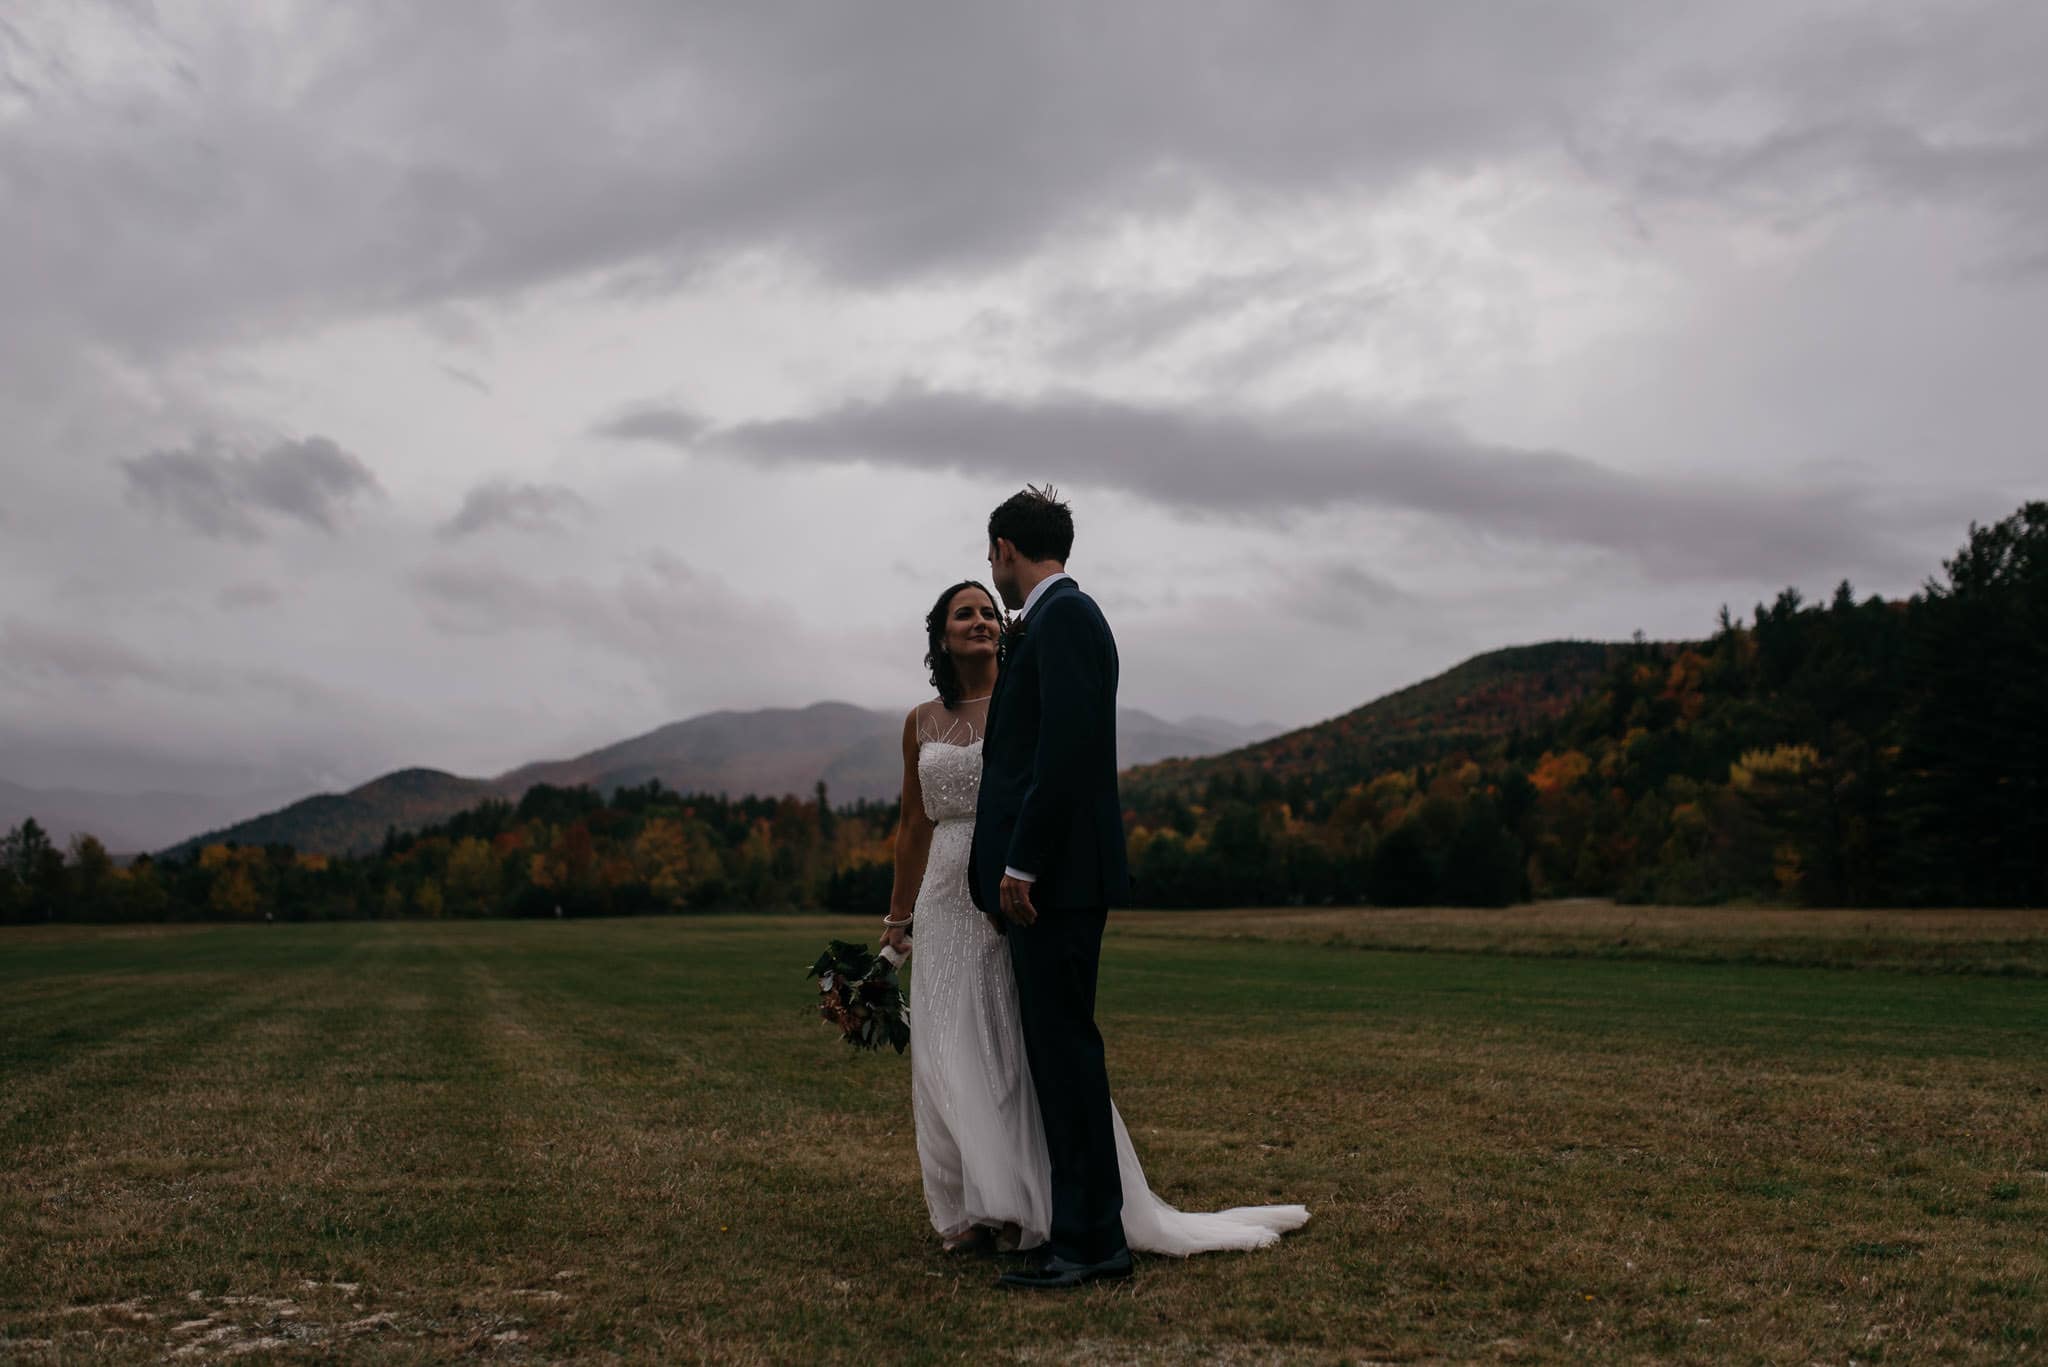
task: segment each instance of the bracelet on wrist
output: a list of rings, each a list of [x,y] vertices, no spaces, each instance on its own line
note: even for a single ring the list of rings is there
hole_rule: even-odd
[[[885,914],[883,921],[884,926],[893,928],[911,925],[914,920],[914,916],[907,916],[899,920]]]

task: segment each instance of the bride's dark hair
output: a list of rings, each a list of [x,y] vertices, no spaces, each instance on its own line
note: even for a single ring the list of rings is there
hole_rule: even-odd
[[[928,645],[925,662],[930,671],[930,680],[948,711],[956,708],[963,699],[964,691],[955,663],[943,646],[953,598],[964,590],[973,589],[985,595],[993,605],[997,603],[996,596],[978,581],[968,580],[953,584],[941,594],[926,618]],[[999,629],[1002,611],[998,605]]]

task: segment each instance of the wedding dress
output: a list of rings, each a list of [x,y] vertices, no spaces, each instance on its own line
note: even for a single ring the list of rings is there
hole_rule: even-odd
[[[936,824],[917,900],[910,982],[914,1119],[925,1193],[933,1225],[948,1240],[975,1226],[1018,1225],[1020,1248],[1044,1243],[1050,1226],[1050,1164],[1022,1036],[1016,991],[1006,942],[973,904],[968,889],[968,863],[980,777],[985,704],[948,711],[936,700],[919,711],[917,768],[926,815]],[[1214,1213],[1179,1212],[1149,1190],[1124,1122],[1112,1107],[1126,1241],[1134,1250],[1172,1255],[1265,1247],[1309,1218],[1301,1205],[1242,1207]]]

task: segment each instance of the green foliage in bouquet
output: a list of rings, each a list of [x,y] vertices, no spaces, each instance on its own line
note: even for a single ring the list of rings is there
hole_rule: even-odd
[[[911,1039],[906,1002],[894,964],[858,943],[833,940],[812,966],[809,974],[819,982],[821,1018],[840,1027],[843,1040],[857,1049],[877,1050],[886,1042],[901,1055]]]

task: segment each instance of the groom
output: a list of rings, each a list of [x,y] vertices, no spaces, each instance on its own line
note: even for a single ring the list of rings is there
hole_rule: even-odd
[[[1108,907],[1130,902],[1125,842],[1117,783],[1115,708],[1119,664],[1114,638],[1096,603],[1064,572],[1074,536],[1071,511],[1050,489],[1026,488],[990,515],[988,559],[995,587],[1017,616],[1004,640],[1002,668],[990,702],[970,869],[970,896],[1008,938],[1015,975],[1023,1034],[1050,1157],[1052,1231],[1041,1262],[999,1279],[1013,1288],[1068,1288],[1101,1278],[1129,1276],[1132,1265],[1121,1222],[1122,1197],[1102,1039],[1094,1023],[1097,968]]]

